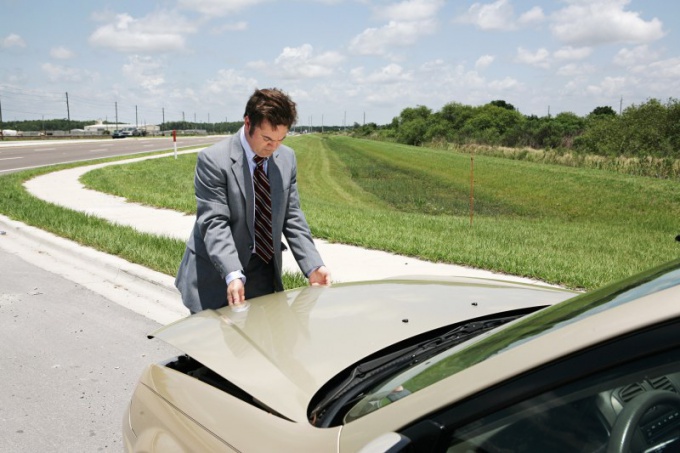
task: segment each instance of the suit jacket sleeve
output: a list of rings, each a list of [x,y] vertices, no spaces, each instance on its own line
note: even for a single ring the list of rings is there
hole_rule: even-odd
[[[227,152],[219,147],[214,147],[199,153],[196,168],[194,182],[197,206],[196,223],[196,232],[200,237],[204,246],[204,250],[196,250],[200,255],[203,251],[224,279],[228,273],[243,269],[236,244],[234,234],[239,234],[231,226],[240,222],[244,223],[243,203],[238,190],[234,190],[237,185]]]
[[[320,266],[324,265],[321,257],[317,250],[312,237],[310,229],[300,205],[299,194],[297,188],[297,169],[294,152],[292,155],[292,167],[290,172],[290,176],[287,207],[283,227],[283,232],[291,251],[304,275],[308,276],[311,271]]]

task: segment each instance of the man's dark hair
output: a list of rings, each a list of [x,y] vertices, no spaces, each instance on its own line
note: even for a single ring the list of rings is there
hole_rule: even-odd
[[[272,127],[284,126],[289,129],[296,123],[297,119],[296,103],[286,94],[282,91],[276,88],[270,89],[256,89],[248,101],[245,110],[244,116],[249,118],[251,126],[251,135],[254,128],[260,126],[264,120],[268,121]]]

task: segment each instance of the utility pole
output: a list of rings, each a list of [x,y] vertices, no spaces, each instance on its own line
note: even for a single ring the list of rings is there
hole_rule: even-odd
[[[138,126],[138,114],[137,105],[135,105],[135,123],[137,129]]]
[[[115,122],[116,126],[115,128],[117,131],[118,127],[118,117],[117,100],[115,103]]]
[[[70,125],[70,109],[69,105],[68,92],[66,92],[66,97],[67,115],[67,119]]]
[[[161,132],[164,128],[165,119],[164,110],[164,106],[162,109],[162,117]]]

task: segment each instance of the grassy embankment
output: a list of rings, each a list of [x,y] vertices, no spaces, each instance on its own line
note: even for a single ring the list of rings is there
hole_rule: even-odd
[[[335,136],[314,136],[290,137],[286,143],[296,149],[299,164],[298,181],[303,206],[315,237],[442,262],[461,264],[533,278],[574,288],[594,288],[679,256],[680,248],[673,238],[680,232],[680,189],[678,182],[623,175],[611,172],[532,163],[482,156],[474,157],[474,217],[471,225],[469,208],[471,155]],[[162,159],[121,166],[111,166],[86,174],[84,182],[94,188],[148,204],[189,212],[194,210],[192,179],[195,155],[184,155],[176,159]],[[164,245],[163,256],[153,260],[167,264],[149,266],[173,274],[183,245]]]

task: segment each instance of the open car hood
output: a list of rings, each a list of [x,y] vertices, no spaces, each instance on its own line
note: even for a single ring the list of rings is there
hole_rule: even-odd
[[[288,418],[298,421],[306,420],[310,400],[321,387],[343,370],[372,354],[400,341],[438,328],[505,311],[553,304],[573,296],[573,292],[554,288],[491,280],[468,278],[420,278],[416,279],[398,279],[336,285],[332,287],[308,287],[270,295],[250,300],[248,311],[236,312],[228,307],[200,312],[162,328],[152,335],[172,345],[239,387],[267,406]]]

